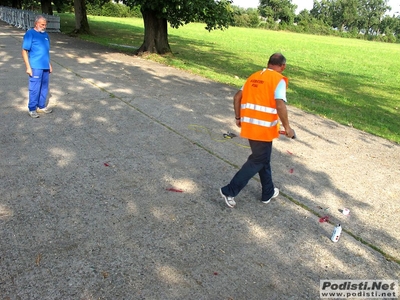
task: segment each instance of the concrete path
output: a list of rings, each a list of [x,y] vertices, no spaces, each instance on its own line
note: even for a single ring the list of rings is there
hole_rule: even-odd
[[[290,107],[290,116],[299,140],[279,139],[274,143],[273,166],[275,185],[281,189],[281,195],[266,205],[261,203],[259,181],[253,179],[237,198],[237,208],[229,210],[219,196],[218,188],[228,182],[250,153],[246,141],[239,138],[224,139],[222,135],[228,131],[238,133],[233,120],[232,97],[237,89],[171,68],[58,34],[51,34],[53,73],[51,77],[51,95],[49,102],[54,112],[36,119],[29,118],[27,111],[27,78],[20,52],[23,32],[0,22],[0,116],[1,120],[0,193],[0,299],[311,299],[319,299],[319,279],[398,279],[400,274],[400,245],[399,204],[400,146],[385,140]],[[341,223],[345,231],[338,243],[331,243],[330,238],[335,223]],[[330,223],[320,223],[318,218],[329,214]],[[345,217],[340,210],[346,206],[351,214]]]

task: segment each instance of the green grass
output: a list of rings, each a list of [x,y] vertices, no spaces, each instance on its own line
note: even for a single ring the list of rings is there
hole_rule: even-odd
[[[395,142],[400,143],[400,120],[399,116],[400,98],[400,45],[334,37],[321,36],[232,27],[227,30],[207,32],[202,24],[192,23],[177,29],[169,28],[169,41],[173,54],[163,56],[153,55],[147,57],[152,60],[204,76],[218,82],[240,87],[251,73],[264,67],[271,53],[280,51],[286,56],[288,65],[285,74],[290,80],[288,94],[288,103],[305,111],[331,119],[345,125],[351,126]],[[81,35],[82,39],[106,45],[115,44],[139,47],[143,40],[143,20],[135,18],[126,19],[88,16],[89,23],[94,35]],[[67,33],[74,29],[74,16],[70,14],[61,14],[61,31]],[[117,47],[119,51],[132,52],[129,48]]]

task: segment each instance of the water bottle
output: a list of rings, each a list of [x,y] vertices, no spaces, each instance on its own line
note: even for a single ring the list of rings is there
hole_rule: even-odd
[[[334,242],[338,242],[339,239],[342,231],[342,228],[340,224],[338,224],[334,229],[331,237],[331,241]]]

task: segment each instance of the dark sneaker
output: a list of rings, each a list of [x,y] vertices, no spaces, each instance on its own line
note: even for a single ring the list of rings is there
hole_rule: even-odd
[[[220,193],[223,198],[224,198],[225,202],[226,203],[228,207],[232,208],[235,207],[236,203],[234,199],[234,197],[229,196],[225,196],[222,192],[221,188],[220,190]]]
[[[39,113],[43,113],[47,114],[52,112],[52,109],[51,109],[47,107],[43,108],[44,109],[37,108],[37,112]]]
[[[274,193],[272,197],[268,200],[264,201],[261,201],[261,202],[266,204],[270,202],[272,200],[270,199],[276,198],[279,194],[279,190],[278,188],[274,188]]]
[[[29,111],[29,115],[33,118],[38,118],[39,116],[36,111]]]

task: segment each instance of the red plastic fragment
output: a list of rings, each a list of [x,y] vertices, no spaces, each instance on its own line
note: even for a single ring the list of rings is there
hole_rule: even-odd
[[[110,165],[109,164],[105,162],[104,165],[104,166],[109,167]]]
[[[293,153],[288,150],[287,149],[287,153],[290,153],[288,154],[293,155]]]
[[[294,171],[293,167],[292,169],[288,170],[290,171],[288,172],[292,174]]]
[[[182,193],[183,191],[183,190],[172,188],[167,188],[166,190],[173,192],[177,192]]]
[[[214,272],[214,275],[218,275],[218,272]]]
[[[329,216],[327,215],[325,216],[320,218],[319,221],[321,223],[330,221],[329,220]]]

